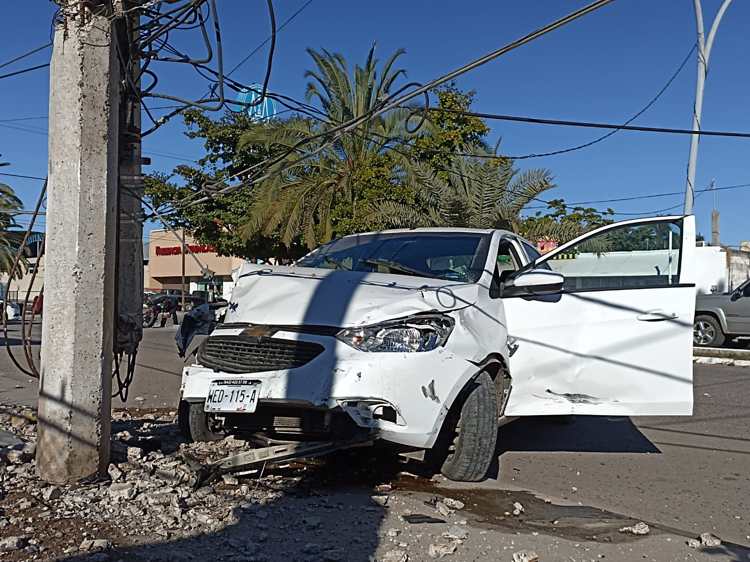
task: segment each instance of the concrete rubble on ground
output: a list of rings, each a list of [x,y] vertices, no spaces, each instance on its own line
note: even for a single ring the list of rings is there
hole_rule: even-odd
[[[215,461],[244,447],[246,442],[230,437],[218,442],[189,444],[182,442],[175,423],[175,412],[143,413],[136,420],[125,412],[115,412],[113,416],[112,462],[108,470],[110,479],[69,486],[46,485],[38,479],[35,469],[36,416],[31,409],[3,405],[0,409],[0,429],[10,429],[19,439],[20,443],[0,449],[0,528],[5,536],[0,542],[0,552],[23,551],[25,559],[46,558],[45,551],[51,548],[64,555],[108,549],[124,535],[146,535],[165,540],[189,537],[216,530],[232,522],[237,516],[236,509],[251,509],[270,501],[280,493],[266,488],[222,484],[193,490],[195,476],[188,463],[187,457],[204,461]],[[89,523],[92,529],[99,529],[99,534],[88,532],[88,536],[57,532],[45,537],[44,529],[50,522],[72,520]]]
[[[626,526],[619,529],[619,532],[624,533],[630,533],[636,535],[647,535],[650,531],[650,527],[645,522],[639,522],[630,526]]]
[[[44,560],[75,556],[109,561],[106,554],[134,544],[131,537],[146,537],[146,544],[185,542],[205,536],[224,532],[249,514],[262,531],[251,540],[253,544],[264,543],[268,534],[263,524],[267,516],[264,507],[270,507],[289,492],[299,497],[295,486],[302,478],[293,471],[284,472],[284,476],[267,471],[262,478],[226,474],[211,485],[195,488],[196,466],[226,457],[248,447],[245,441],[232,437],[209,443],[186,443],[178,433],[175,411],[118,411],[113,414],[112,460],[105,478],[75,485],[50,485],[39,480],[35,466],[36,418],[32,409],[0,405],[0,430],[7,429],[13,439],[5,438],[6,447],[0,447],[0,530],[0,553],[8,553],[9,560]],[[365,512],[394,514],[401,528],[385,527],[380,533],[383,552],[375,559],[396,562],[428,558],[439,559],[454,555],[470,537],[466,520],[454,515],[466,506],[459,499],[434,497],[432,504],[436,512],[445,518],[437,525],[429,525],[429,530],[412,532],[413,525],[398,515],[410,513],[390,483],[381,483],[373,486]],[[308,540],[299,545],[299,552],[308,560],[347,560],[347,553],[339,547],[333,547],[317,535],[323,531],[324,514],[333,506],[322,505],[320,510],[298,515]],[[177,558],[178,551],[169,552]]]
[[[716,548],[722,545],[721,540],[710,533],[706,532],[701,534],[698,539],[689,539],[686,544],[691,548],[699,549],[700,548]]]
[[[295,554],[285,559],[340,561],[352,559],[352,553],[363,554],[355,559],[389,562],[484,559],[499,548],[506,552],[497,559],[530,562],[547,561],[563,539],[543,538],[537,531],[521,536],[518,525],[525,525],[535,506],[527,498],[523,504],[511,498],[513,514],[506,512],[513,532],[503,533],[476,526],[475,501],[461,492],[432,488],[438,495],[419,489],[430,481],[423,478],[412,493],[405,482],[416,482],[419,477],[401,470],[398,463],[383,477],[378,466],[363,460],[368,477],[354,477],[360,491],[348,491],[343,481],[357,471],[346,459],[332,476],[329,469],[337,464],[299,463],[260,470],[251,477],[240,474],[225,475],[209,485],[195,489],[196,466],[221,459],[249,446],[245,441],[232,437],[209,443],[186,444],[179,435],[173,410],[116,411],[113,417],[112,461],[104,478],[74,485],[51,485],[38,480],[35,467],[36,419],[34,410],[0,404],[0,560],[11,562],[67,559],[94,562],[218,559],[273,562],[280,552]],[[640,522],[621,529],[623,542],[638,540],[648,526]],[[689,547],[712,548],[722,543],[706,532]],[[570,540],[569,552],[590,548]]]

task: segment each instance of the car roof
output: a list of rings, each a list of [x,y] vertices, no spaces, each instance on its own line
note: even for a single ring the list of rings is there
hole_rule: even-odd
[[[478,234],[490,234],[497,232],[512,234],[511,232],[499,229],[482,229],[462,227],[422,227],[418,228],[390,229],[387,230],[366,232],[348,235],[345,237],[366,235],[385,234],[427,233],[444,233],[469,234],[473,233]]]

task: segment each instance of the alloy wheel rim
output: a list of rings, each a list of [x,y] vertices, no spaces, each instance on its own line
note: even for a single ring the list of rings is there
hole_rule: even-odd
[[[698,345],[705,345],[713,341],[716,334],[714,328],[708,322],[702,321],[697,321],[694,326],[694,343]]]

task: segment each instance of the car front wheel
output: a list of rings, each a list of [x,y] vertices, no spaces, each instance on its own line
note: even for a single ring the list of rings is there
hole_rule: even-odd
[[[451,480],[475,482],[484,479],[495,455],[498,425],[497,420],[497,394],[495,384],[488,373],[482,372],[467,385],[454,403],[446,418],[436,444],[430,452],[430,459],[439,463],[441,473]]]
[[[204,402],[189,402],[182,400],[180,404],[178,412],[178,425],[184,437],[193,442],[215,441],[224,438],[223,434],[212,429],[210,417],[203,410]]]
[[[724,344],[726,338],[719,323],[714,317],[706,315],[700,315],[695,318],[694,327],[694,345],[702,347],[719,347]]]

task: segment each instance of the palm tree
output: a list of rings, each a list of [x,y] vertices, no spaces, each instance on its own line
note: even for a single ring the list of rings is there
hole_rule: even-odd
[[[17,224],[14,218],[14,212],[18,210],[22,207],[22,203],[10,186],[0,183],[0,273],[9,273],[11,268],[21,240],[21,233],[11,231]]]
[[[337,220],[336,209],[344,208],[353,219],[364,215],[360,201],[363,189],[372,181],[396,182],[399,178],[367,177],[367,170],[383,167],[384,160],[400,160],[398,153],[388,151],[389,142],[409,137],[405,127],[407,109],[397,109],[376,118],[366,120],[352,131],[331,143],[326,134],[339,124],[372,112],[382,100],[390,95],[398,78],[404,75],[404,70],[394,66],[404,50],[397,50],[379,67],[374,44],[363,66],[356,65],[351,74],[343,56],[337,53],[307,49],[316,67],[304,74],[309,80],[306,91],[307,101],[317,101],[320,107],[320,120],[301,117],[259,125],[246,132],[241,139],[241,146],[260,145],[268,149],[291,152],[270,169],[271,176],[256,189],[250,215],[244,229],[245,235],[280,233],[282,241],[288,245],[300,235],[310,249],[333,236]],[[304,151],[315,153],[315,157],[296,163],[300,157],[299,151],[292,150],[296,142],[317,134],[317,140],[306,145]],[[389,166],[391,174],[398,174],[398,166]]]
[[[544,192],[555,187],[551,174],[547,169],[534,169],[521,172],[514,168],[512,160],[497,155],[497,147],[491,151],[482,146],[468,147],[468,154],[454,159],[451,167],[442,176],[428,165],[416,164],[411,171],[414,176],[410,182],[419,186],[418,195],[419,206],[387,202],[369,210],[379,219],[394,227],[439,226],[459,226],[475,228],[503,228],[519,232],[522,220],[520,214],[524,206]]]

